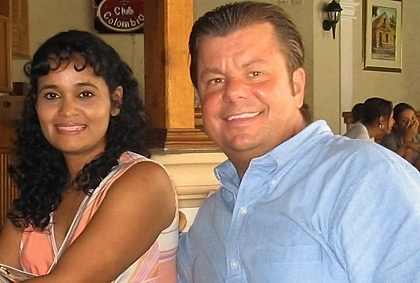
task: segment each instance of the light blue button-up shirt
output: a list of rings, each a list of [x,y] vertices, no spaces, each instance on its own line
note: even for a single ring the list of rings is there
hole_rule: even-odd
[[[420,174],[414,167],[392,152],[372,142],[351,139],[333,134],[324,121],[318,121],[311,124],[298,134],[263,156],[252,160],[242,180],[238,176],[232,162],[226,161],[216,168],[215,173],[222,187],[202,205],[194,222],[188,233],[181,234],[177,262],[180,282],[212,283],[223,282],[252,282],[256,283],[279,282],[289,283],[324,282],[367,282],[420,282]]]

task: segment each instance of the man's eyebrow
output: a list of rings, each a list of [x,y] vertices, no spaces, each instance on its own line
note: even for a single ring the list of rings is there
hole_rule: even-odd
[[[210,73],[213,74],[219,74],[222,72],[217,68],[205,68],[201,73],[199,78],[201,79],[206,75]]]
[[[251,66],[255,64],[266,64],[268,63],[264,60],[258,59],[252,59],[254,60],[247,61],[241,64],[242,67],[247,67]],[[218,68],[214,67],[215,68],[205,68],[202,72],[202,74],[211,73],[221,73],[221,72]]]
[[[267,64],[267,62],[263,60],[259,59],[255,59],[248,61],[242,64],[242,67],[247,67],[257,64]]]

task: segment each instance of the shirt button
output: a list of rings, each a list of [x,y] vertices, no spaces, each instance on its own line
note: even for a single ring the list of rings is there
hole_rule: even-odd
[[[272,186],[276,186],[278,183],[278,181],[276,180],[271,180],[271,182],[270,182]]]
[[[248,211],[247,207],[241,207],[240,211],[241,213],[241,214],[245,215]]]
[[[231,262],[231,267],[232,269],[236,269],[238,266],[238,262],[234,260]]]

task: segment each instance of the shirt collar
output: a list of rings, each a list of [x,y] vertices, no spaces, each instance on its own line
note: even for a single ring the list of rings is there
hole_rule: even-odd
[[[299,161],[314,144],[325,135],[334,135],[326,122],[322,120],[318,120],[309,125],[300,132],[262,156],[252,159],[244,177],[246,176],[249,171],[262,171],[268,176],[272,173],[278,171],[278,168],[284,168],[290,166]],[[227,160],[215,168],[214,172],[217,179],[218,179],[222,186],[236,195],[241,181],[234,166],[230,160]]]

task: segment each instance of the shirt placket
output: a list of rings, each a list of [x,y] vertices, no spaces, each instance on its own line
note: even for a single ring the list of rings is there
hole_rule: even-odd
[[[233,212],[229,235],[228,243],[226,246],[226,251],[227,283],[240,283],[247,282],[243,264],[241,258],[241,248],[253,248],[251,247],[240,247],[244,242],[246,235],[245,230],[249,227],[246,227],[247,219],[252,210],[252,206],[258,198],[258,194],[256,194],[258,184],[252,183],[244,182],[245,186],[239,188],[236,203]]]
[[[243,282],[244,272],[243,266],[240,257],[240,244],[243,230],[245,229],[246,218],[248,213],[248,209],[247,206],[237,202],[234,210],[232,219],[231,228],[229,234],[229,240],[226,246],[226,250],[227,258],[226,256],[227,274],[227,282],[232,283],[236,283]]]

